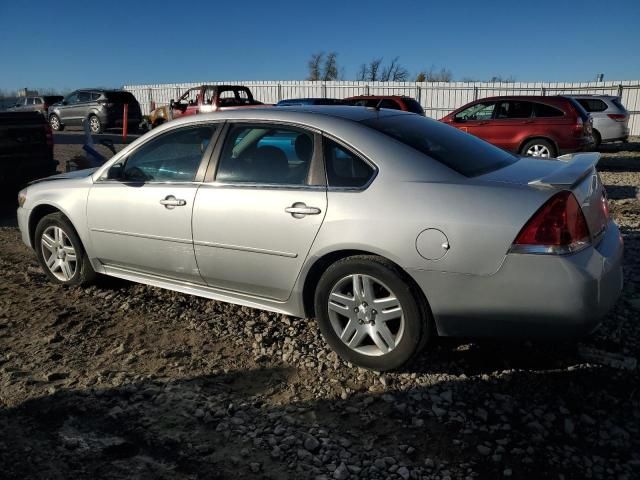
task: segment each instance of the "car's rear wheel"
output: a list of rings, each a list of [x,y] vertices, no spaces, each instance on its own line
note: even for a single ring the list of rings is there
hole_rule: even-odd
[[[53,131],[60,131],[64,130],[64,127],[61,122],[59,117],[57,115],[53,114],[52,114],[49,119],[49,123]]]
[[[397,267],[384,259],[374,256],[352,256],[336,262],[325,271],[317,285],[315,297],[315,309],[320,329],[327,343],[345,360],[363,367],[383,371],[398,368],[410,360],[420,349],[426,340],[429,332],[427,315],[411,287]]]
[[[526,156],[530,156],[542,158],[554,158],[558,155],[555,147],[552,142],[544,139],[534,139],[529,141],[524,144],[521,150],[521,154]]]
[[[91,265],[81,242],[75,230],[63,214],[59,213],[53,213],[42,218],[36,228],[33,242],[37,257],[40,264],[47,275],[53,282],[65,285],[83,285],[91,283],[95,278],[96,274]]]
[[[91,133],[95,134],[99,134],[103,132],[103,126],[99,118],[95,115],[91,115],[88,119],[90,129]]]

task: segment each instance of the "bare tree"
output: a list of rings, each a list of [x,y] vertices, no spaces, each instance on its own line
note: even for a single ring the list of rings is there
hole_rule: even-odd
[[[324,58],[324,52],[321,52],[313,54],[308,62],[308,75],[307,80],[315,81],[319,81],[321,78],[321,69]]]
[[[330,81],[337,80],[339,71],[337,63],[337,52],[331,52],[326,55],[326,58],[323,66],[322,79],[324,81]]]
[[[417,82],[425,82],[426,80],[426,75],[424,71],[422,71],[418,73],[415,80]]]
[[[357,74],[356,79],[356,80],[360,81],[364,81],[367,80],[368,72],[368,68],[367,64],[363,63],[360,67]]]
[[[437,72],[433,66],[425,73],[426,81],[429,82],[451,82],[453,77],[452,72],[448,69],[442,68]]]
[[[408,77],[408,71],[404,67],[399,64],[399,57],[395,57],[388,66],[383,68],[380,78],[381,81],[406,81]]]
[[[371,60],[367,68],[367,80],[372,81],[376,81],[380,80],[380,71],[382,64],[383,58],[382,57]]]
[[[515,82],[515,78],[512,74],[508,77],[504,77],[500,75],[495,75],[491,77],[490,82],[499,83],[513,83]]]

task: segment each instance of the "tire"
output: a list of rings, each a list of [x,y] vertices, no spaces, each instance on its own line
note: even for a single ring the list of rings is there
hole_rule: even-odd
[[[532,156],[542,158],[557,158],[557,151],[555,145],[551,141],[544,139],[533,139],[526,142],[523,146],[520,152],[524,156]],[[544,154],[534,154],[533,151],[544,152]]]
[[[427,308],[422,308],[421,298],[415,295],[404,274],[394,265],[381,257],[373,256],[353,256],[334,262],[321,276],[315,291],[315,310],[320,330],[327,343],[341,358],[361,367],[382,371],[398,368],[412,359],[422,348],[429,337],[431,321]],[[354,283],[359,285],[359,296],[354,293]],[[386,306],[380,301],[386,299]]]
[[[597,130],[593,129],[592,134],[594,141],[593,150],[598,150],[602,142],[601,134],[597,131]]]
[[[49,118],[49,123],[53,131],[62,131],[64,130],[64,126],[61,122],[59,117],[55,114],[52,114]]]
[[[66,217],[60,213],[52,213],[42,218],[35,229],[34,246],[38,260],[45,273],[53,283],[72,286],[88,285],[94,281],[96,276],[81,242],[75,230]],[[72,252],[76,261],[70,260]],[[54,264],[49,268],[48,261]],[[66,269],[63,264],[67,265]]]
[[[89,127],[89,128],[92,134],[99,134],[103,133],[104,129],[104,128],[99,118],[95,115],[91,115],[88,117]]]

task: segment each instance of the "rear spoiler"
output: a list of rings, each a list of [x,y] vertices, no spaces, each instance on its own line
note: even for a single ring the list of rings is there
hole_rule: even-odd
[[[582,153],[564,155],[557,158],[557,160],[565,164],[550,174],[542,178],[528,182],[529,186],[544,188],[557,188],[559,187],[570,188],[582,181],[586,176],[590,174],[599,161],[601,156],[600,153],[594,152]]]

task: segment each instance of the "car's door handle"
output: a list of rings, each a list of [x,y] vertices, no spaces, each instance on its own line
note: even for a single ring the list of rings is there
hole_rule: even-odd
[[[321,213],[321,209],[315,207],[311,207],[302,202],[296,202],[291,206],[285,208],[285,212],[290,214],[296,218],[301,218],[307,215],[316,215]]]
[[[160,200],[160,204],[165,206],[168,209],[172,209],[176,207],[177,206],[185,206],[187,202],[183,199],[178,199],[174,196],[173,195],[169,195],[163,199]]]

